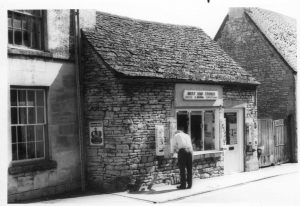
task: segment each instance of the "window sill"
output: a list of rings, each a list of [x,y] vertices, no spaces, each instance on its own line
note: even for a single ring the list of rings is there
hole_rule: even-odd
[[[12,163],[12,165],[8,168],[8,172],[10,175],[14,175],[22,173],[32,172],[39,171],[48,170],[57,168],[57,162],[53,160],[39,160],[35,161],[25,162],[16,163]]]
[[[222,156],[220,155],[224,152],[221,150],[211,150],[209,151],[195,151],[194,150],[193,155],[195,159],[202,158],[217,157]]]
[[[52,58],[53,56],[50,52],[46,52],[44,51],[31,49],[26,47],[18,46],[8,45],[8,54],[20,55],[29,56],[45,57]]]

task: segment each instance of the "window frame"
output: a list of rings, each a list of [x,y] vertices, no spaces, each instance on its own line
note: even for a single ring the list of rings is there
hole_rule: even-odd
[[[218,125],[217,121],[217,117],[218,109],[216,108],[181,108],[175,110],[175,114],[176,122],[177,122],[177,113],[180,112],[184,111],[188,113],[189,122],[188,129],[188,133],[192,139],[191,134],[191,113],[196,111],[197,112],[201,111],[202,113],[202,129],[203,143],[205,138],[204,123],[204,112],[207,111],[213,111],[214,115],[214,133],[215,139],[214,143],[215,149],[209,150],[200,150],[194,151],[194,155],[205,153],[209,153],[219,151],[220,147],[219,143],[219,139],[218,130],[216,129]],[[176,130],[177,128],[177,124],[176,125]],[[204,143],[203,144],[203,149],[204,147]]]
[[[47,113],[48,109],[47,99],[48,93],[48,88],[46,87],[26,87],[28,86],[21,87],[17,86],[13,86],[11,87],[10,88],[10,96],[12,90],[16,90],[18,95],[18,91],[22,90],[26,90],[26,103],[28,99],[27,95],[28,93],[27,91],[29,90],[35,91],[35,92],[40,90],[43,91],[44,101],[44,113],[43,111],[44,117],[44,123],[37,123],[37,113],[36,111],[35,117],[36,123],[34,124],[28,124],[28,108],[26,111],[26,117],[27,123],[25,124],[20,124],[18,121],[18,117],[17,118],[17,123],[13,125],[11,119],[10,121],[10,132],[13,126],[17,127],[18,126],[39,125],[43,125],[44,138],[43,140],[44,152],[43,157],[27,159],[27,149],[26,152],[26,159],[17,160],[13,160],[13,155],[11,155],[11,163],[15,165],[27,163],[38,162],[45,160],[49,160],[50,159],[49,152],[49,147],[48,126],[48,117]],[[16,106],[12,106],[11,101],[11,96],[10,99],[10,119],[11,117],[11,108],[20,108],[18,104],[18,97],[17,100],[17,104]],[[11,132],[10,139],[10,144],[11,154],[13,153],[12,148],[13,143],[12,141],[13,135]],[[31,107],[27,105],[24,106],[21,106],[21,108],[26,108]],[[33,106],[35,109],[39,106],[35,105]],[[35,154],[36,152],[36,145],[35,147]],[[35,101],[36,99],[36,93],[35,95]],[[27,144],[27,138],[25,143]],[[16,139],[16,144],[18,143]],[[17,113],[19,117],[18,111]]]
[[[10,11],[12,15],[11,18],[11,26],[8,25],[7,29],[12,31],[12,43],[10,43],[8,38],[8,45],[15,47],[21,48],[25,48],[33,50],[41,51],[45,51],[46,49],[46,45],[45,43],[46,37],[45,38],[46,31],[45,23],[46,24],[45,18],[46,20],[45,10],[36,10],[41,12],[39,16],[31,14],[27,12],[17,10],[7,10],[7,18],[8,20],[8,15]],[[33,34],[37,33],[32,31],[32,27],[29,31],[23,28],[23,22],[22,24],[24,18],[31,18],[30,22],[34,19],[39,19],[41,25],[40,26],[40,39],[39,41],[40,47],[38,48],[33,47]],[[14,23],[14,14],[18,14],[24,17],[21,18],[21,28],[19,29],[14,28],[13,21]],[[30,34],[30,46],[26,46],[24,42],[24,34],[23,36],[24,31],[28,31]],[[16,44],[15,41],[15,30],[20,30],[21,32],[21,44]],[[8,37],[9,39],[9,35],[8,33]]]

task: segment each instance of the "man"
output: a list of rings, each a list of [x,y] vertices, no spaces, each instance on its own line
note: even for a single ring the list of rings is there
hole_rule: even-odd
[[[186,189],[186,188],[190,189],[192,186],[192,156],[193,150],[192,146],[191,137],[183,132],[183,128],[178,126],[178,130],[175,132],[173,148],[175,153],[178,153],[178,164],[180,172],[180,178],[181,184],[176,188],[181,189]],[[187,178],[186,175],[186,171],[184,170],[187,170]],[[187,181],[187,186],[186,184]]]

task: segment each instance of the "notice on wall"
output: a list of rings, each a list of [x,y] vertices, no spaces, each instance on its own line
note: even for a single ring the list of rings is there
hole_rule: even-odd
[[[218,98],[218,91],[207,91],[191,90],[184,90],[183,97],[184,100],[217,100]]]
[[[165,143],[164,132],[164,126],[162,125],[155,125],[155,132],[156,148],[156,155],[159,156],[164,156]]]
[[[220,146],[221,148],[225,148],[226,146],[226,119],[224,117],[220,117],[220,141],[221,145]]]
[[[93,122],[89,122],[89,135],[90,145],[99,146],[105,145],[104,144],[103,127],[103,123],[100,121],[95,121]]]

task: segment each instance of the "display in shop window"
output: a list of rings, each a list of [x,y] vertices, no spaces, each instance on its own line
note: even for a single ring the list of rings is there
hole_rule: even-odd
[[[90,145],[94,145],[99,146],[104,145],[104,140],[103,129],[103,125],[101,121],[96,121],[98,122],[90,122],[89,125],[89,133]]]

